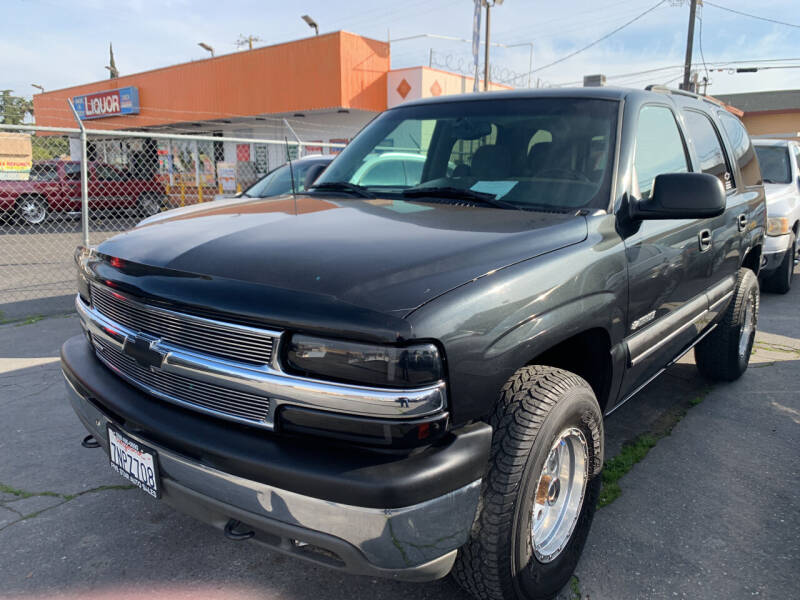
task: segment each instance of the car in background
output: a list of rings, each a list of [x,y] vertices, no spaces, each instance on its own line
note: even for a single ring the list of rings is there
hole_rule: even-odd
[[[291,170],[288,162],[272,170],[241,193],[237,194],[220,194],[215,196],[215,200],[236,197],[247,197],[260,198],[277,196],[297,192],[303,192],[308,188],[334,158],[334,155],[308,155],[291,162]]]
[[[798,235],[800,235],[800,144],[791,140],[768,139],[754,139],[753,143],[761,167],[767,203],[767,234],[764,247],[765,264],[762,268],[763,289],[778,293],[785,293],[789,291],[798,250]]]
[[[367,156],[362,164],[353,176],[352,183],[363,186],[379,185],[383,187],[406,186],[418,185],[421,180],[423,167],[425,162],[425,156],[411,153],[395,152],[387,152],[379,154],[371,154]]]
[[[52,213],[78,213],[81,209],[81,164],[77,161],[50,160],[34,162],[28,180],[0,181],[0,212],[16,216],[18,220],[29,225],[38,225],[44,223]],[[159,212],[166,203],[165,189],[156,171],[130,170],[99,162],[90,162],[87,168],[89,208],[93,210],[135,210],[142,216],[151,216]]]

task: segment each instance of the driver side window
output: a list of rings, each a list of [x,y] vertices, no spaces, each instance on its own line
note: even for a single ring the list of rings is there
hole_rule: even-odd
[[[684,142],[673,113],[669,108],[661,106],[646,106],[641,109],[639,116],[634,163],[634,194],[643,200],[648,199],[651,194],[655,177],[659,174],[689,172],[688,164]]]

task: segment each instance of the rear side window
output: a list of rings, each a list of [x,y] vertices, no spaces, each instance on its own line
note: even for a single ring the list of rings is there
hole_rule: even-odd
[[[638,197],[644,200],[650,197],[655,177],[659,174],[688,172],[688,164],[683,140],[673,113],[669,108],[660,106],[644,106],[640,112],[636,140],[636,148],[634,161],[635,173],[635,181],[638,185]]]
[[[65,174],[65,178],[69,180],[75,180],[79,181],[81,178],[81,165],[78,163],[65,163],[64,168]]]
[[[753,146],[747,131],[739,120],[728,112],[720,112],[719,117],[733,149],[734,154],[734,158],[737,163],[742,174],[743,182],[745,186],[757,185],[761,183],[761,175]]]
[[[758,157],[762,178],[765,183],[791,183],[791,169],[789,148],[782,146],[755,146],[755,150]]]
[[[691,141],[700,162],[700,168],[701,172],[713,175],[719,178],[726,190],[732,189],[733,185],[730,169],[723,150],[721,141],[715,127],[708,116],[696,111],[686,110],[684,114]]]
[[[31,168],[30,175],[30,180],[37,181],[58,181],[58,171],[55,165],[45,164],[36,164]]]

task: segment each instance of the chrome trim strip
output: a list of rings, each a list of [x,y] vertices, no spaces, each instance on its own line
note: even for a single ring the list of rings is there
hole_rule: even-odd
[[[635,356],[631,356],[631,367],[636,366],[638,364],[648,356],[668,343],[673,339],[703,319],[707,315],[709,311],[706,309],[678,328],[666,336],[659,339],[659,341],[644,350]]]
[[[716,328],[718,324],[714,324],[709,327],[695,340],[682,351],[663,368],[659,370],[631,392],[621,401],[615,405],[612,409],[603,415],[608,416],[614,412],[644,388],[666,371],[668,367],[672,366],[699,343],[704,338]]]
[[[164,338],[189,351],[204,352],[225,358],[229,360],[246,362],[257,365],[274,363],[278,348],[281,332],[221,321],[167,309],[143,303],[129,295],[93,281],[90,285],[92,308],[111,322],[118,322],[121,316],[129,321],[129,326],[138,329],[138,322],[143,318],[136,311],[154,319],[154,323],[148,323],[153,329],[147,333]],[[185,339],[177,339],[181,334]],[[200,339],[204,340],[201,347]],[[120,299],[112,298],[118,295]],[[131,307],[126,310],[126,304]]]
[[[465,543],[472,525],[480,495],[481,479],[443,495],[411,506],[388,509],[360,507],[314,498],[229,474],[201,464],[122,429],[125,435],[157,451],[161,475],[202,495],[267,518],[332,535],[354,545],[371,564],[384,569],[404,569],[422,564],[451,552]],[[65,376],[70,401],[83,424],[105,449],[108,445],[107,428],[108,418],[77,391]]]
[[[244,331],[264,337],[277,338],[281,337],[281,332],[272,330],[216,320],[187,313],[175,311],[140,302],[127,294],[95,282],[91,281],[91,287],[97,287],[106,290],[110,293],[119,294],[146,312],[161,313],[175,319],[193,321],[201,325],[210,325],[218,328],[227,329],[234,331]]]
[[[720,307],[733,296],[734,291],[732,290],[727,293],[714,302],[709,308],[709,312],[717,312]]]
[[[393,419],[417,418],[442,411],[446,404],[446,384],[442,381],[422,388],[406,389],[377,388],[327,382],[286,374],[267,365],[255,366],[198,354],[157,340],[152,347],[165,355],[160,370],[231,389],[260,394],[270,398],[271,414],[267,422],[257,424],[268,429],[272,429],[272,417],[278,405],[288,404],[361,416],[369,416]],[[84,327],[101,340],[121,352],[126,339],[137,333],[112,321],[85,304],[76,296],[75,307]],[[197,410],[201,407],[158,393],[158,397]],[[140,382],[130,381],[150,394],[154,392]],[[210,412],[216,416],[236,420],[225,413]]]

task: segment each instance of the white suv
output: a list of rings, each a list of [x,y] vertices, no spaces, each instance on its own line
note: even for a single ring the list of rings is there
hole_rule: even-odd
[[[784,294],[789,291],[798,248],[797,241],[800,230],[800,144],[794,141],[773,139],[753,139],[760,165],[766,194],[768,222],[764,248],[764,255],[766,262],[761,271],[765,290]]]

